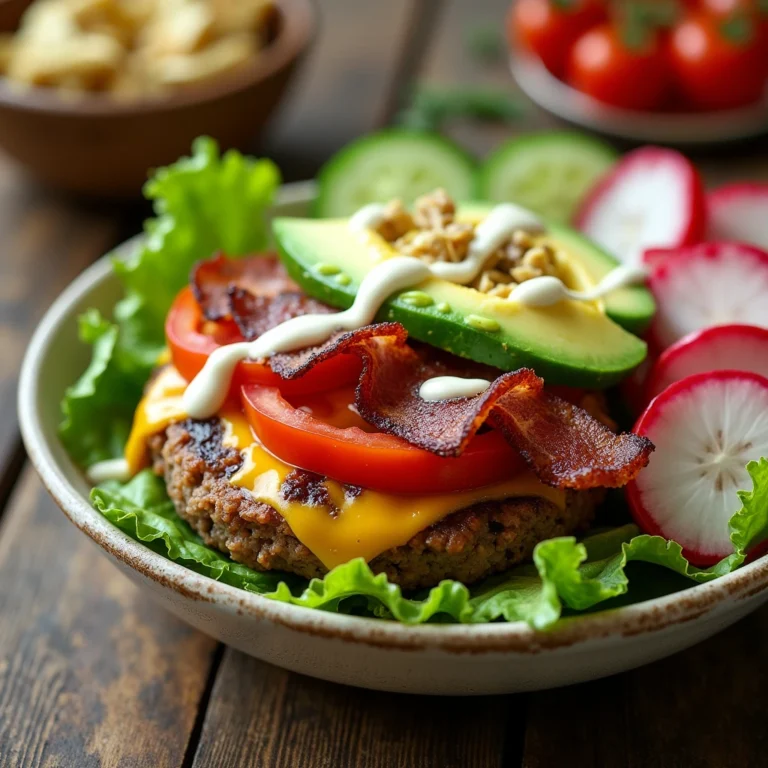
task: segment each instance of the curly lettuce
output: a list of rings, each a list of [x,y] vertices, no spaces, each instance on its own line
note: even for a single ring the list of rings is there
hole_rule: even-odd
[[[749,550],[768,538],[768,459],[747,465],[754,489],[739,493],[742,506],[729,521],[734,552],[707,570],[694,567],[684,558],[680,545],[657,536],[639,535],[636,525],[628,525],[591,535],[580,542],[569,536],[541,542],[534,551],[533,564],[521,566],[469,588],[459,582],[447,580],[423,594],[407,597],[382,574],[375,575],[361,558],[333,568],[323,579],[304,580],[287,574],[257,572],[206,546],[187,524],[179,518],[161,480],[146,469],[126,484],[106,483],[94,489],[91,497],[96,508],[122,531],[166,557],[211,578],[286,603],[316,609],[393,619],[410,625],[436,621],[479,623],[497,620],[524,621],[537,630],[548,630],[566,613],[580,612],[599,606],[609,608],[624,596],[624,603],[661,595],[694,582],[702,583],[731,572],[743,563]],[[626,567],[632,561],[658,566],[645,572],[641,589],[634,595]],[[669,578],[670,574],[680,577],[679,582]]]

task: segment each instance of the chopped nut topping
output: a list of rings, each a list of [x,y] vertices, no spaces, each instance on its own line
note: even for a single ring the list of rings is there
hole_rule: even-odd
[[[443,229],[454,221],[455,211],[455,204],[443,188],[439,188],[430,194],[418,198],[415,203],[414,223],[421,229]]]
[[[402,254],[419,258],[430,264],[437,262],[461,263],[467,256],[475,229],[473,224],[455,221],[455,203],[442,188],[416,199],[413,214],[409,213],[398,199],[387,204],[381,222],[375,230]],[[558,270],[554,251],[548,245],[536,245],[532,234],[523,230],[516,230],[510,239],[490,255],[481,273],[470,286],[493,297],[508,298],[517,284],[542,275],[557,276]]]
[[[396,249],[405,255],[414,256],[422,259],[428,263],[439,261],[456,263],[462,261],[466,257],[470,243],[474,235],[473,225],[453,222],[443,229],[412,231],[400,238],[394,243]]]
[[[383,214],[382,219],[376,230],[383,238],[389,242],[393,242],[416,228],[412,216],[403,206],[400,200],[396,199],[391,201],[387,204]]]

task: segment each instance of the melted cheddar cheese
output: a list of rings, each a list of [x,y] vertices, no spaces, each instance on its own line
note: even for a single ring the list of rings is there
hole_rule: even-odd
[[[565,493],[544,485],[531,473],[525,472],[508,481],[467,491],[419,496],[388,494],[370,490],[350,495],[341,483],[328,479],[324,484],[337,511],[333,515],[326,507],[285,500],[281,492],[283,481],[294,468],[266,451],[256,440],[244,415],[237,410],[226,408],[219,414],[224,426],[223,444],[243,453],[243,465],[230,479],[231,483],[250,492],[255,499],[276,509],[287,521],[296,537],[329,569],[359,556],[369,561],[389,548],[403,545],[415,535],[453,512],[483,501],[523,496],[544,498],[564,509]],[[162,371],[148,389],[136,412],[133,428],[126,449],[126,458],[134,472],[147,464],[146,441],[151,435],[186,417],[180,405],[185,382],[175,370],[169,367]]]

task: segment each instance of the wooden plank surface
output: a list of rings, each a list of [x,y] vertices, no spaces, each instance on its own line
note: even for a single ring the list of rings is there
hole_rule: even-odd
[[[290,98],[268,131],[259,152],[274,159],[280,167],[286,180],[299,180],[313,177],[322,162],[348,141],[370,130],[380,119],[388,101],[388,95],[402,50],[402,44],[412,20],[415,3],[430,3],[434,0],[388,0],[384,2],[360,2],[356,0],[323,0],[318,6],[320,17],[319,37],[308,56]]]
[[[214,687],[194,765],[198,768],[309,766],[316,768],[432,768],[488,768],[519,764],[518,751],[522,746],[508,737],[516,721],[523,721],[522,697],[487,697],[472,699],[418,697],[353,689],[288,673],[234,651],[227,651]],[[226,738],[225,733],[238,734],[238,738]]]
[[[692,649],[640,669],[597,682],[537,694],[531,697],[523,765],[527,768],[546,768],[567,765],[571,768],[598,768],[602,766],[637,768],[685,768],[739,766],[745,768],[765,765],[768,746],[768,734],[762,700],[768,681],[768,651],[764,640],[768,635],[768,609],[764,608],[727,630]]]
[[[178,621],[135,589],[55,507],[30,467],[25,472],[0,531],[0,765],[4,768],[35,768],[39,766],[160,768],[181,765],[207,678],[216,642]]]
[[[74,276],[113,244],[118,225],[114,212],[105,207],[88,207],[46,192],[26,180],[18,169],[0,155],[0,230],[4,234],[0,243],[0,345],[3,355],[3,365],[0,371],[0,479],[0,507],[9,490],[8,479],[14,477],[20,446],[16,413],[16,391],[18,372],[29,336],[46,307]]]

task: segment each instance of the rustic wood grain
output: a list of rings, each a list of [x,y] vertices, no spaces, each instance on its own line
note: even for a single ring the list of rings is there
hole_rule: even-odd
[[[0,372],[0,499],[0,503],[8,495],[10,482],[18,472],[19,442],[15,396],[19,367],[30,335],[47,306],[74,276],[113,245],[119,218],[109,206],[88,206],[43,190],[29,182],[5,157],[0,156],[0,230],[3,234],[0,244],[0,347],[4,359]]]
[[[193,768],[241,768],[279,768],[283,766],[310,766],[314,768],[429,768],[481,768],[519,764],[508,760],[506,737],[511,722],[523,719],[522,700],[514,697],[463,699],[418,697],[353,689],[289,673],[233,651],[226,651],[212,694]]]
[[[762,609],[733,627],[694,648],[641,669],[601,681],[533,695],[530,700],[524,759],[524,768],[543,768],[566,765],[570,768],[624,768],[723,768],[727,766],[754,767],[765,765],[768,748],[768,735],[762,703],[768,680],[768,651],[764,640],[768,634],[768,609]]]
[[[344,144],[371,129],[380,117],[387,103],[390,83],[402,54],[401,41],[406,32],[415,0],[388,0],[384,2],[360,2],[356,0],[325,0],[318,4],[320,15],[319,34],[291,95],[257,151],[276,160],[287,180],[311,178],[326,159]]]
[[[161,768],[181,765],[216,643],[177,620],[133,587],[55,507],[30,468],[24,474],[0,530],[0,765],[4,768],[36,768],[44,766]]]

